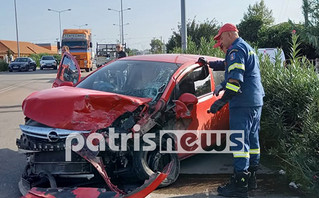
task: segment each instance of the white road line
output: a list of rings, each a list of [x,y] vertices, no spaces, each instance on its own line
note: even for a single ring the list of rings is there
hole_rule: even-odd
[[[33,82],[35,82],[35,80],[30,80],[32,81],[26,81],[12,85],[8,87],[1,89],[0,90],[0,94],[11,90],[25,85],[29,84]]]

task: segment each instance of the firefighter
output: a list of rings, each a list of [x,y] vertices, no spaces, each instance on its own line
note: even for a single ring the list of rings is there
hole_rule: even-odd
[[[215,88],[214,94],[217,95],[221,90],[225,90],[224,94],[221,99],[215,101],[211,106],[210,113],[216,113],[229,101],[230,130],[244,130],[244,152],[233,152],[234,162],[234,174],[229,183],[224,186],[220,186],[217,190],[219,195],[229,197],[229,196],[248,197],[248,190],[257,188],[256,177],[256,172],[258,168],[260,157],[259,135],[260,123],[260,119],[262,110],[264,91],[261,81],[258,58],[252,47],[239,37],[237,26],[227,23],[221,27],[218,33],[214,38],[218,43],[213,47],[220,47],[226,54],[224,62],[218,61],[208,62],[203,58],[199,58],[198,62],[204,64],[208,64],[211,68],[220,70],[225,67],[225,80]]]

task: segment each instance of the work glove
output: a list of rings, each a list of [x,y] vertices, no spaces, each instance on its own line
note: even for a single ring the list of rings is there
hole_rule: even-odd
[[[209,64],[208,63],[208,62],[205,57],[199,57],[197,62],[195,63],[197,63],[201,66]]]
[[[208,113],[212,113],[214,114],[218,112],[227,102],[220,99],[218,100],[216,100],[211,106]]]
[[[214,91],[213,92],[214,95],[219,96],[220,91],[222,91],[224,89],[222,85],[220,85],[220,84],[216,86]]]

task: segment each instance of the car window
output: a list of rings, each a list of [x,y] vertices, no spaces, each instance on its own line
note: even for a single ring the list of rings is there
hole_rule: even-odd
[[[54,60],[54,57],[50,56],[44,56],[43,55],[42,60]]]
[[[195,96],[199,96],[204,95],[211,92],[211,76],[210,74],[204,79],[200,79],[196,81],[194,81],[195,87]],[[194,72],[198,72],[202,69],[200,68],[195,70],[194,71]]]
[[[200,67],[195,69],[182,78],[181,80],[176,87],[172,94],[174,94],[175,95],[171,98],[177,99],[184,93],[190,93],[198,97],[200,96],[211,92],[211,76],[209,72],[207,67]]]
[[[126,61],[116,61],[102,68],[88,77],[77,85],[77,87],[102,91],[115,93],[132,96],[147,98],[151,98],[156,99],[158,95],[162,93],[169,81],[172,75],[179,67],[174,63],[170,63],[147,61]]]
[[[77,67],[73,60],[67,56],[64,56],[60,67],[59,68],[59,72],[58,78],[62,81],[66,81],[71,82],[74,84],[76,84],[78,81],[79,76]]]
[[[28,62],[28,58],[18,58],[13,62]]]
[[[224,79],[225,77],[225,71],[215,71],[211,69],[211,70],[213,74],[214,82],[215,86],[219,85]]]

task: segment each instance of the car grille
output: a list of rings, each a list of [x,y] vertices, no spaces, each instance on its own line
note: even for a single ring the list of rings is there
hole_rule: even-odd
[[[55,142],[61,139],[65,139],[69,134],[74,133],[78,133],[82,134],[84,133],[88,133],[91,131],[79,131],[62,129],[46,127],[31,126],[25,125],[20,125],[20,128],[23,134],[29,136],[46,140],[50,142]]]

